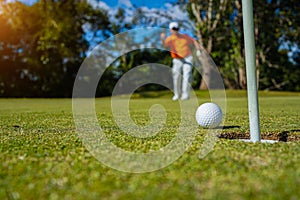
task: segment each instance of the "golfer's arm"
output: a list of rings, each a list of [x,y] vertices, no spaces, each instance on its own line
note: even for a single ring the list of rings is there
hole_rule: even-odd
[[[162,44],[162,45],[164,48],[168,48],[168,46],[166,42],[166,33],[161,33],[160,37]]]
[[[167,48],[167,46],[165,42],[165,39],[163,38],[161,38],[162,46],[165,48]]]
[[[200,46],[198,42],[195,40],[193,40],[194,45],[196,49],[196,50],[200,50]]]

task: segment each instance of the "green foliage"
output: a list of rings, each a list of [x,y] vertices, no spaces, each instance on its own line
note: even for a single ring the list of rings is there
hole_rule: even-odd
[[[171,66],[171,59],[169,55],[171,53],[164,51],[150,48],[141,49],[135,50],[121,56],[114,62],[108,67],[101,78],[96,95],[99,96],[106,96],[111,95],[115,85],[120,78],[126,73],[133,68],[138,66],[145,65],[152,63],[156,63],[172,67]],[[167,88],[162,86],[153,84],[148,84],[138,88],[136,92],[151,91],[163,90]],[[122,41],[118,41],[117,45],[122,45],[123,42],[130,46],[131,45],[127,43],[134,38],[126,38],[126,41]],[[139,81],[139,77],[132,77],[132,81],[133,80]],[[155,73],[149,70],[144,72],[144,74],[151,73]],[[155,69],[150,69],[153,70]]]
[[[256,59],[259,75],[259,88],[269,90],[298,90],[299,86],[299,82],[294,81],[298,78],[299,70],[299,62],[292,62],[288,54],[299,47],[299,21],[300,5],[297,0],[275,1],[258,0],[254,1],[254,21],[255,25]],[[208,1],[198,1],[192,0],[188,5],[187,9],[191,19],[196,23],[197,27],[196,34],[201,36],[198,41],[207,49],[213,58],[220,70],[224,79],[225,85],[229,88],[245,88],[244,57],[244,53],[242,19],[242,9],[241,0],[227,1],[228,0]],[[293,73],[293,79],[287,78]],[[216,28],[212,25],[217,22]],[[221,16],[219,21],[217,15]]]
[[[264,89],[289,90],[297,90],[299,87],[299,82],[297,83],[296,79],[300,79],[295,77],[300,73],[299,63],[291,62],[291,58],[289,58],[288,53],[292,50],[291,46],[299,46],[299,31],[296,33],[299,29],[300,5],[297,1],[292,0],[267,3],[266,1],[261,0],[254,3],[255,8],[254,12],[257,29],[256,41],[259,60],[260,75],[262,84],[261,88]],[[264,7],[268,7],[268,9],[263,9]]]
[[[120,8],[114,17],[118,21],[110,22],[106,11],[95,9],[85,1],[78,0],[72,1],[56,1],[45,0],[34,3],[31,7],[17,1],[9,3],[0,0],[0,96],[5,97],[11,96],[18,97],[67,97],[71,96],[74,79],[79,68],[88,51],[102,40],[112,35],[134,28],[136,24],[141,23],[148,24],[152,19],[148,19],[139,8],[131,23],[125,20],[125,10]],[[297,0],[274,1],[256,0],[254,4],[255,36],[260,89],[271,90],[281,90],[300,91],[299,76],[300,72],[299,63],[299,53],[295,52],[299,49],[299,21],[300,6]],[[188,3],[186,9],[197,28],[196,33],[199,37],[199,41],[209,52],[219,68],[227,88],[246,88],[244,54],[241,0],[203,1],[193,0]],[[129,70],[136,66],[150,62],[156,62],[167,65],[171,65],[171,61],[167,53],[159,51],[142,50],[134,51],[122,56],[105,71],[102,83],[97,90],[97,96],[109,95],[118,79]],[[199,87],[201,76],[195,72],[193,87]],[[163,89],[152,85],[140,89],[141,91]],[[134,43],[134,38],[126,38],[128,41],[120,41],[121,45]],[[186,0],[181,0],[177,2],[185,4]],[[195,10],[192,5],[197,5]]]
[[[262,137],[272,135],[276,137],[279,133],[287,132],[289,138],[299,138],[288,142],[279,142],[275,144],[259,143],[252,144],[239,141],[224,139],[219,139],[213,150],[203,159],[198,159],[198,154],[207,131],[199,127],[195,140],[188,150],[176,161],[166,168],[151,173],[135,174],[120,172],[103,165],[88,152],[76,133],[72,113],[72,101],[68,99],[0,99],[0,199],[299,199],[300,170],[299,119],[299,93],[269,92],[260,92],[261,119]],[[147,140],[140,139],[130,140],[129,136],[119,131],[112,117],[110,109],[111,102],[109,98],[97,98],[95,105],[99,122],[115,144],[126,149],[141,151],[149,149],[154,149],[169,142],[180,122],[180,114],[179,103],[171,100],[172,94],[163,92],[151,95],[161,98],[140,98],[136,97],[130,101],[130,112],[133,119],[140,123],[147,123],[149,119],[149,107],[155,104],[163,104],[168,114],[165,132]],[[222,134],[249,132],[246,91],[226,91],[227,97],[227,111],[225,125]],[[209,100],[209,93],[205,91],[195,91],[201,103]]]
[[[4,22],[6,34],[0,38],[1,44],[9,50],[0,50],[0,55],[1,69],[4,73],[0,75],[0,96],[46,96],[50,97],[57,96],[70,96],[72,92],[72,87],[77,71],[81,64],[89,47],[88,41],[86,40],[83,25],[88,23],[92,26],[90,32],[107,29],[109,23],[106,15],[103,11],[94,9],[85,1],[48,1],[40,1],[31,6],[28,6],[19,2],[3,4],[3,13],[0,14],[1,18]],[[15,79],[8,78],[13,76]],[[13,41],[9,38],[13,37]]]

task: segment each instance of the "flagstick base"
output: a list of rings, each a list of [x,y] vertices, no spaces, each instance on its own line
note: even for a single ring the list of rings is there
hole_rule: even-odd
[[[247,142],[258,143],[268,143],[273,144],[279,142],[276,140],[267,140],[253,141],[249,139],[240,139],[239,141]]]

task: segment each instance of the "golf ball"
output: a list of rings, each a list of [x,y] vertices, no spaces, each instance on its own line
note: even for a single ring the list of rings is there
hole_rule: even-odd
[[[218,126],[222,121],[222,111],[220,107],[217,104],[213,103],[204,103],[197,108],[196,115],[196,120],[199,125],[205,128],[214,128]]]

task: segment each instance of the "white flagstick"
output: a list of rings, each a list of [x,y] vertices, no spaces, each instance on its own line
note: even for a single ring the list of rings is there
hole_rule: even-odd
[[[257,79],[256,75],[255,52],[254,30],[253,15],[253,9],[252,0],[242,0],[243,23],[244,35],[245,48],[246,62],[247,84],[248,102],[249,117],[250,127],[250,140],[253,142],[260,142],[261,138],[260,137],[260,128],[259,115],[258,98]]]

